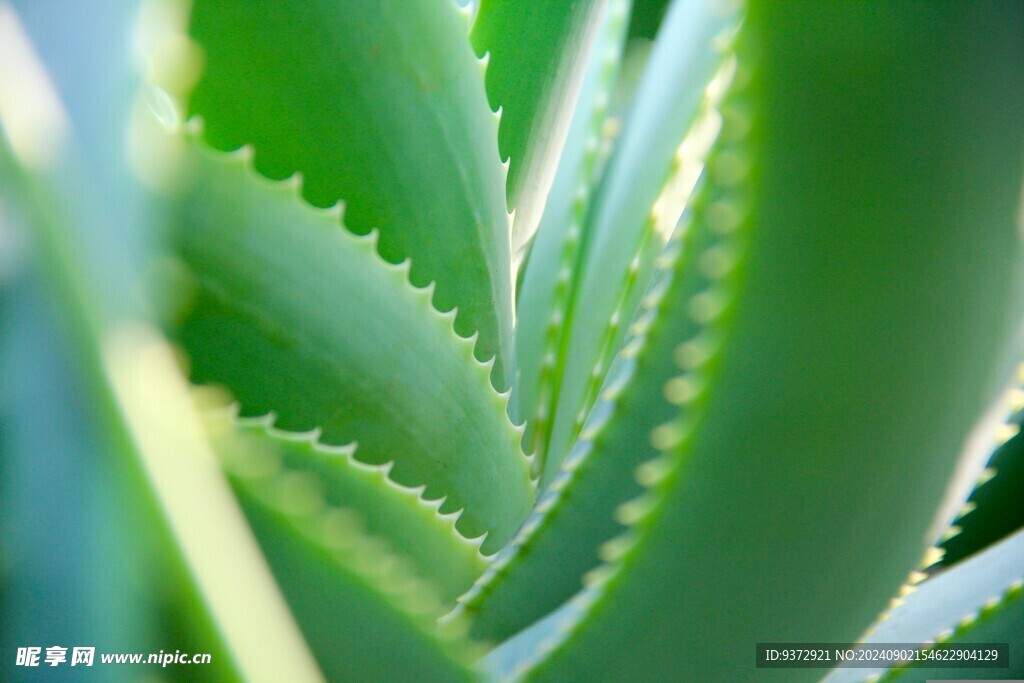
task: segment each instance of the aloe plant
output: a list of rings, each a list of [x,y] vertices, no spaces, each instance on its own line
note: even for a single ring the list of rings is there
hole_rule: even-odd
[[[609,680],[925,680],[937,669],[756,669],[756,643],[1010,643],[1009,668],[954,670],[949,678],[1024,674],[1024,539],[1019,499],[1022,322],[1024,318],[1024,10],[962,3],[776,3],[758,0],[397,1],[83,0],[61,15],[39,2],[0,3],[0,228],[4,232],[5,423],[4,667],[21,647],[94,645],[102,652],[211,652],[212,663],[148,669],[172,680]],[[82,678],[138,680],[138,667],[98,665]],[[39,675],[19,662],[4,679]]]

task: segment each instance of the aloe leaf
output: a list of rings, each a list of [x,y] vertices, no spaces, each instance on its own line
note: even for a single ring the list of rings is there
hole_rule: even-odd
[[[581,577],[601,563],[599,547],[624,531],[618,508],[644,491],[632,476],[638,466],[656,457],[659,451],[646,440],[638,443],[637,434],[647,434],[679,412],[677,406],[664,399],[664,383],[676,372],[673,351],[678,339],[696,336],[703,328],[691,315],[691,300],[714,286],[718,278],[736,264],[732,246],[702,222],[692,223],[693,211],[688,211],[664,253],[626,345],[609,372],[605,386],[577,444],[515,538],[503,549],[469,594],[460,599],[460,611],[473,616],[471,628],[474,637],[500,642],[566,601],[582,588]],[[673,384],[673,400],[697,387]]]
[[[1019,612],[1017,620],[1024,616],[1019,605],[1012,607],[1014,595],[1020,593],[1021,582],[1024,578],[1024,530],[1013,535],[955,567],[919,584],[908,594],[899,599],[899,603],[861,642],[868,644],[902,643],[997,642],[1011,642],[1014,649],[1012,663],[1024,665],[1017,635],[1008,630],[1003,637],[982,636],[972,630],[1000,610],[1007,609],[1004,619],[1014,611]],[[825,679],[825,683],[858,683],[885,672],[880,668],[837,668]],[[930,678],[960,678],[947,675],[949,670],[930,669]]]
[[[1020,493],[1024,484],[1024,438],[1019,429],[1024,415],[1018,414],[1004,428],[1003,438],[1007,440],[995,450],[977,486],[968,499],[966,505],[950,530],[949,535],[938,546],[943,550],[942,566],[949,567],[978,552],[1024,526],[1024,507],[1020,502]]]
[[[713,121],[701,116],[706,99],[706,87],[727,56],[728,35],[735,29],[736,16],[727,6],[711,0],[675,3],[660,33],[622,131],[587,216],[583,240],[573,277],[555,364],[559,369],[547,409],[550,423],[540,451],[544,459],[543,486],[551,482],[582,425],[647,286],[656,257],[664,247],[684,205],[715,133]]]
[[[1019,216],[1024,131],[1011,113],[1024,105],[1024,83],[1012,77],[1023,67],[1024,17],[959,5],[833,5],[753,3],[740,39],[737,71],[723,114],[722,143],[708,163],[710,200],[695,218],[745,244],[742,263],[706,294],[690,300],[707,327],[695,337],[676,340],[677,377],[665,389],[687,405],[677,418],[653,430],[649,438],[664,455],[638,468],[637,476],[650,490],[625,507],[631,530],[602,548],[607,565],[593,573],[577,604],[580,611],[529,677],[533,680],[679,679],[746,680],[756,675],[750,660],[756,642],[850,642],[859,636],[923,555],[962,445],[1010,374],[1020,319],[1022,256]],[[937,30],[958,36],[956,48],[935,38]],[[793,681],[815,672],[791,670]]]
[[[271,468],[264,471],[251,471],[248,478],[235,478],[235,489],[294,613],[328,680],[377,682],[407,680],[455,682],[473,680],[473,648],[459,636],[455,625],[437,626],[434,588],[413,577],[399,560],[362,533],[357,523],[347,511],[327,505],[315,486],[316,479],[309,473],[297,472],[287,473]]]
[[[579,100],[542,220],[530,248],[529,257],[520,277],[521,290],[517,299],[516,353],[519,370],[518,403],[520,415],[527,418],[526,451],[537,451],[534,435],[546,433],[548,403],[555,370],[554,364],[565,315],[571,271],[578,255],[582,225],[591,199],[590,190],[602,161],[602,129],[605,122],[612,88],[615,81],[630,4],[630,0],[612,0],[608,5],[582,88]]]
[[[529,0],[481,0],[471,34],[472,42],[478,53],[488,55],[487,88],[492,106],[500,108],[499,148],[502,156],[510,162],[507,184],[508,206],[515,214],[512,235],[512,254],[520,254],[532,238],[541,220],[581,89],[588,61],[608,0],[575,0],[571,2],[534,3]]]
[[[1009,647],[1009,667],[996,669],[972,667],[931,669],[920,666],[893,669],[881,677],[880,682],[923,683],[934,680],[937,674],[949,680],[979,680],[977,676],[983,676],[987,679],[1006,679],[1012,676],[1018,679],[1024,672],[1024,648],[1020,640],[1020,634],[1024,628],[1024,589],[1019,581],[1002,596],[989,602],[975,614],[966,618],[950,633],[943,638],[937,648],[960,643],[1007,643]]]
[[[198,150],[192,156],[197,182],[186,194],[174,238],[193,281],[193,298],[182,305],[178,337],[191,358],[194,382],[223,384],[240,403],[244,417],[274,413],[276,427],[289,431],[320,429],[323,443],[334,445],[358,442],[358,458],[371,464],[395,462],[391,475],[397,483],[413,487],[425,485],[428,499],[447,497],[442,512],[464,509],[457,528],[470,539],[488,533],[483,551],[491,553],[504,543],[529,511],[533,495],[528,461],[520,451],[521,432],[507,418],[507,396],[496,393],[488,381],[489,366],[473,359],[473,341],[460,338],[452,329],[451,314],[439,315],[431,306],[432,288],[415,289],[407,281],[408,263],[396,267],[383,262],[375,252],[376,233],[360,238],[341,227],[340,211],[315,211],[300,198],[297,182],[267,182],[251,170],[245,154],[218,157]]]
[[[194,3],[191,33],[205,52],[205,70],[189,106],[206,121],[206,140],[224,152],[250,143],[256,150],[256,169],[275,180],[302,173],[304,197],[321,208],[345,201],[348,227],[361,235],[379,229],[381,253],[392,264],[412,258],[411,281],[419,287],[436,281],[435,305],[442,311],[458,309],[455,327],[462,336],[481,335],[476,351],[479,360],[495,357],[494,382],[501,391],[509,386],[512,364],[512,284],[509,248],[509,224],[504,195],[504,174],[496,151],[496,118],[487,106],[483,70],[468,41],[469,13],[446,0],[363,0],[341,3],[322,0],[287,6],[265,0],[200,0]]]
[[[468,541],[455,530],[455,515],[442,515],[438,509],[443,501],[428,502],[421,498],[422,488],[412,489],[400,486],[388,479],[389,465],[365,465],[355,460],[353,447],[326,447],[317,441],[317,432],[298,434],[278,431],[267,425],[265,420],[236,420],[224,411],[207,416],[207,425],[219,456],[226,462],[228,471],[249,472],[283,467],[285,471],[310,474],[327,504],[348,510],[361,521],[367,533],[386,542],[392,553],[405,558],[412,569],[439,588],[441,601],[448,603],[465,590],[488,565],[479,550],[480,541]]]
[[[109,501],[116,500],[117,472],[105,458],[112,448],[88,407],[89,391],[76,373],[76,357],[37,273],[24,272],[0,286],[0,373],[4,378],[5,396],[0,411],[5,426],[0,444],[3,483],[0,490],[4,567],[0,611],[4,620],[0,644],[7,653],[35,643],[88,643],[113,650],[129,643],[156,644],[155,624],[146,618],[145,607],[126,597],[146,581],[128,546],[136,531]],[[0,675],[5,680],[16,680],[13,656],[0,663]],[[103,554],[96,554],[94,538],[105,537]],[[112,681],[127,681],[130,677],[113,672]],[[46,608],[50,605],[63,606],[56,616]],[[9,237],[10,224],[0,228]]]
[[[102,572],[105,582],[119,587],[77,645],[95,638],[105,651],[142,650],[167,636],[154,617],[157,603],[190,603],[203,609],[183,625],[221,659],[210,671],[236,677],[293,675],[300,680],[318,680],[312,663],[268,574],[260,575],[260,556],[222,479],[213,466],[202,467],[201,441],[192,440],[188,422],[180,422],[173,391],[183,383],[163,342],[154,336],[141,296],[143,274],[163,216],[143,182],[133,152],[145,149],[145,121],[153,121],[139,94],[145,87],[130,56],[141,2],[82,2],[58,14],[35,2],[15,11],[7,2],[0,6],[0,63],[18,75],[6,82],[0,110],[5,142],[0,157],[10,154],[18,167],[18,192],[32,214],[33,250],[58,314],[82,394],[61,396],[60,401],[78,401],[105,448],[81,463],[98,481],[96,493],[117,492],[84,512],[83,519],[115,519],[103,534],[90,538],[93,553],[81,571]],[[204,518],[194,515],[196,496],[205,500]],[[137,135],[128,146],[124,130],[138,123]],[[52,605],[26,604],[20,607],[51,611]],[[59,453],[73,463],[76,448]],[[78,453],[89,455],[87,441]],[[90,36],[84,44],[72,37]]]

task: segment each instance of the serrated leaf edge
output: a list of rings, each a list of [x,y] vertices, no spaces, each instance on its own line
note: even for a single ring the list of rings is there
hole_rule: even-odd
[[[298,432],[279,429],[273,425],[277,417],[271,412],[261,416],[241,416],[239,403],[235,401],[224,409],[230,425],[243,433],[255,434],[266,437],[272,441],[281,441],[305,445],[315,452],[340,458],[351,468],[371,475],[394,494],[408,499],[434,516],[440,525],[449,531],[457,541],[471,549],[479,561],[486,565],[491,559],[479,550],[487,537],[486,533],[474,538],[465,537],[456,527],[456,523],[463,513],[463,508],[447,513],[439,512],[448,496],[432,499],[425,498],[426,485],[411,487],[397,482],[390,476],[394,461],[378,464],[368,464],[354,457],[359,448],[356,442],[343,445],[324,444],[320,441],[321,429],[315,428],[306,432]],[[323,476],[313,471],[306,471],[314,478],[322,480]],[[279,471],[294,470],[280,463]]]
[[[610,102],[608,93],[617,74],[617,68],[623,49],[622,40],[607,40],[601,60],[600,82],[590,118],[585,150],[570,215],[570,221],[559,259],[559,268],[551,312],[545,334],[537,391],[538,397],[532,423],[533,438],[529,448],[539,455],[534,466],[543,469],[544,452],[538,446],[538,437],[544,433],[551,414],[552,389],[559,343],[564,333],[573,265],[577,260],[583,226],[593,198],[594,181],[601,151],[601,130],[607,115]],[[607,9],[610,13],[609,24],[605,30],[612,34],[619,34],[624,27],[627,17],[627,2],[612,1]]]
[[[678,145],[658,194],[648,211],[626,273],[608,322],[601,333],[598,356],[583,390],[581,405],[574,419],[570,434],[570,442],[575,442],[581,434],[589,414],[598,399],[601,387],[615,355],[620,349],[615,347],[614,342],[624,318],[626,304],[633,297],[636,287],[646,285],[640,281],[641,257],[660,236],[667,247],[674,229],[690,201],[709,154],[722,128],[721,103],[735,74],[735,58],[732,51],[737,30],[734,26],[713,42],[721,57],[720,64],[706,89],[698,110]],[[545,459],[550,458],[550,430],[545,439]],[[559,398],[555,394],[547,411],[552,414]],[[564,357],[567,352],[564,335],[559,355]],[[570,301],[564,314],[569,317],[574,302]]]
[[[443,611],[436,587],[409,567],[408,561],[392,553],[384,541],[366,534],[361,530],[357,515],[346,509],[330,505],[317,495],[316,478],[312,473],[281,469],[256,478],[239,478],[239,482],[262,505],[285,517],[306,541],[327,552],[336,564],[382,598],[392,610],[407,617],[408,621],[420,631],[437,641],[447,655],[456,661],[470,666],[478,655],[477,647],[465,638],[466,625],[456,620],[446,620],[442,625],[435,617]]]
[[[454,329],[457,307],[445,312],[439,311],[433,302],[436,283],[432,281],[422,286],[415,286],[409,278],[411,259],[407,258],[396,264],[390,263],[381,256],[378,249],[379,231],[375,229],[362,236],[346,228],[344,222],[344,202],[340,201],[331,207],[323,208],[313,206],[306,201],[302,192],[302,174],[297,172],[282,180],[270,179],[259,172],[254,166],[255,150],[249,143],[233,151],[224,152],[208,145],[202,135],[204,123],[201,116],[192,116],[182,127],[182,132],[200,153],[227,167],[234,165],[242,168],[250,179],[272,190],[286,188],[300,206],[314,215],[328,220],[386,270],[397,275],[403,287],[424,304],[431,314],[444,322],[444,329],[450,333],[453,344],[462,351],[468,363],[480,373],[486,389],[494,400],[496,409],[500,410],[510,437],[514,439],[521,466],[535,493],[537,480],[532,473],[535,454],[525,454],[522,447],[526,423],[515,424],[510,417],[512,388],[499,392],[490,380],[496,357],[481,361],[475,353],[478,332],[464,338]],[[301,434],[303,430],[284,430],[275,427],[276,415],[270,410],[270,427],[282,433]],[[320,425],[310,425],[306,433],[319,429]],[[397,486],[411,487],[389,478]],[[334,446],[317,441],[320,447]],[[353,453],[353,458],[362,464],[370,465],[358,460]],[[431,483],[419,482],[414,487]]]
[[[502,106],[491,109],[486,90],[486,74],[490,58],[489,52],[479,56],[473,50],[469,36],[477,13],[473,3],[461,4],[455,0],[448,0],[447,4],[463,22],[467,49],[477,65],[484,102],[493,124],[493,148],[496,159],[501,170],[504,210],[506,217],[506,242],[511,254],[512,232],[516,211],[509,209],[507,195],[510,160],[501,158],[498,136],[502,117]],[[247,143],[234,150],[221,150],[207,142],[201,115],[192,115],[183,125],[190,136],[212,151],[228,154],[238,153],[247,149],[250,169],[253,173],[271,182],[292,182],[297,183],[299,199],[311,209],[320,209],[305,200],[301,186],[302,173],[296,170],[289,176],[280,180],[267,177],[256,168],[258,152],[252,143]],[[367,235],[374,235],[374,251],[380,261],[390,265],[406,265],[406,280],[415,289],[430,288],[431,294],[436,286],[436,280],[424,280],[421,286],[412,282],[412,256],[408,255],[400,263],[391,263],[381,255],[377,246],[379,239],[379,228],[373,228]],[[493,380],[493,370],[497,355],[487,360],[477,355],[475,343],[479,330],[466,337],[474,341],[474,358],[488,366],[489,381],[496,392],[498,386]],[[167,93],[177,113],[187,111],[182,92]],[[346,227],[343,222],[344,198],[340,198],[333,207],[326,207],[326,211],[334,211],[340,206],[339,219],[346,232],[358,237],[362,236]],[[179,57],[184,63],[171,66],[186,73],[195,66],[185,59],[191,55],[184,54]],[[431,296],[431,308],[443,315],[451,314],[453,327],[458,310],[457,305],[449,311],[441,311],[433,302]],[[515,291],[515,272],[510,263],[511,291]],[[513,330],[515,323],[515,305],[511,309]],[[508,358],[509,368],[512,369],[512,358]],[[189,77],[198,81],[198,73]]]
[[[1002,399],[1005,414],[1000,424],[993,434],[985,467],[981,470],[973,487],[952,522],[933,547],[926,552],[918,571],[927,573],[936,571],[943,561],[946,551],[943,546],[962,532],[960,522],[974,511],[977,507],[974,499],[977,492],[999,476],[999,472],[991,466],[991,460],[999,449],[1020,433],[1022,420],[1024,420],[1024,363],[1019,363],[1016,371],[1013,388],[1008,389]]]
[[[647,490],[616,509],[616,518],[627,523],[627,530],[604,544],[600,551],[603,564],[584,576],[584,589],[568,601],[575,609],[566,610],[553,635],[538,645],[533,658],[523,659],[511,679],[519,680],[564,646],[572,634],[592,623],[592,617],[607,603],[609,592],[621,579],[643,547],[670,499],[670,494],[685,465],[688,446],[707,400],[709,388],[718,369],[727,329],[732,319],[734,296],[741,281],[751,221],[748,213],[750,188],[749,177],[756,165],[745,144],[750,135],[750,124],[737,110],[731,111],[706,162],[709,178],[689,204],[694,208],[693,221],[704,221],[718,238],[696,258],[706,264],[714,261],[713,253],[729,253],[729,269],[708,268],[709,288],[689,298],[690,318],[702,328],[692,338],[677,345],[674,358],[681,373],[666,381],[663,399],[680,407],[679,417],[652,430],[649,442],[661,454],[637,467],[634,477]],[[754,66],[752,55],[734,53],[731,84],[723,89],[719,110],[727,109],[734,98],[742,100]],[[675,382],[688,382],[701,389],[687,396],[685,401],[669,401]],[[705,204],[704,195],[714,193],[715,200]]]

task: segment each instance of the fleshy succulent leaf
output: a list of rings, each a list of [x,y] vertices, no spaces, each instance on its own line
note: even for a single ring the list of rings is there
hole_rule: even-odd
[[[318,433],[295,434],[272,429],[264,419],[240,420],[232,417],[231,410],[210,413],[207,418],[208,429],[219,455],[227,464],[228,471],[244,476],[246,472],[280,468],[282,472],[303,472],[310,475],[327,504],[347,510],[360,522],[366,533],[386,543],[391,553],[406,560],[411,570],[437,586],[440,599],[447,604],[468,587],[488,564],[479,551],[479,541],[466,540],[455,529],[454,515],[443,515],[438,511],[442,501],[428,502],[421,498],[422,490],[399,486],[387,478],[391,465],[365,465],[354,458],[354,448],[325,446],[317,442]]]
[[[1019,413],[1004,425],[1001,437],[1005,442],[995,450],[981,478],[947,536],[939,545],[942,550],[941,566],[949,567],[978,552],[1024,526],[1024,507],[1020,501],[1020,494],[1024,487],[1024,434],[1019,430],[1024,414]],[[1018,401],[1023,396],[1019,390],[1014,393]]]
[[[1020,611],[1020,606],[1011,607],[1010,603],[1024,581],[1024,531],[1021,531],[943,573],[915,585],[908,583],[908,592],[898,598],[896,606],[860,641],[867,644],[904,643],[926,644],[956,642],[1013,642],[1012,663],[1024,665],[1018,637],[982,637],[978,634],[970,635],[966,626],[992,616],[997,609],[1008,608],[1007,617],[1013,610]],[[836,668],[823,683],[860,683],[876,675],[883,673],[882,669],[856,668]],[[960,678],[947,675],[947,670],[941,670],[942,678]],[[930,678],[935,678],[940,671],[932,669]]]
[[[584,81],[579,100],[543,217],[529,252],[529,259],[520,276],[520,290],[517,301],[516,353],[519,372],[518,401],[519,415],[527,419],[526,451],[536,452],[535,435],[546,433],[548,402],[555,371],[555,364],[568,295],[568,290],[582,235],[582,226],[591,198],[590,190],[598,174],[602,159],[602,129],[605,122],[611,91],[615,83],[630,4],[629,0],[610,0]]]
[[[435,588],[412,575],[400,560],[361,531],[358,521],[348,511],[327,505],[316,486],[316,477],[306,472],[288,472],[273,468],[249,470],[249,476],[233,478],[235,489],[285,596],[326,677],[330,680],[377,682],[385,680],[472,681],[473,648],[462,639],[455,624],[438,627]],[[392,657],[382,653],[401,653]]]
[[[610,370],[600,397],[570,455],[538,501],[531,516],[461,603],[461,610],[474,616],[471,628],[475,637],[500,642],[558,606],[582,588],[581,577],[600,564],[600,546],[616,537],[639,509],[618,511],[621,506],[644,492],[632,475],[638,466],[658,457],[659,451],[649,442],[637,443],[636,434],[648,434],[678,413],[678,405],[692,400],[701,388],[691,381],[670,383],[666,400],[666,382],[677,373],[673,352],[679,340],[698,337],[705,325],[693,312],[693,301],[714,291],[718,280],[736,266],[736,244],[709,229],[707,221],[693,222],[694,209],[687,210],[662,256],[625,347]]]
[[[694,304],[691,312],[710,321],[697,338],[677,340],[678,379],[702,388],[677,417],[649,435],[663,456],[638,468],[637,477],[650,490],[637,499],[630,530],[602,548],[606,565],[591,573],[573,619],[529,679],[654,680],[692,676],[707,680],[741,680],[754,676],[749,660],[755,642],[850,642],[862,634],[924,553],[929,535],[940,533],[936,512],[966,439],[1008,379],[1019,331],[1022,253],[1019,215],[1024,132],[1013,115],[1024,102],[1024,83],[1013,77],[1023,66],[1024,16],[959,5],[846,5],[752,2],[739,41],[737,70],[723,112],[722,143],[708,161],[708,199],[694,217],[747,242],[739,269]],[[955,50],[933,37],[937,26],[959,36]],[[812,670],[789,670],[790,681],[816,675]]]
[[[963,619],[951,633],[947,634],[936,647],[940,649],[945,646],[961,643],[1007,643],[1009,647],[1009,663],[1006,668],[984,669],[969,665],[961,668],[943,668],[940,675],[946,680],[972,680],[982,675],[990,679],[1007,679],[1011,676],[1018,679],[1024,674],[1024,646],[1019,637],[1024,627],[1024,587],[1019,582],[1003,595],[993,599],[974,614]],[[937,670],[918,665],[897,668],[887,672],[879,679],[879,683],[925,683],[936,680]]]
[[[512,282],[503,171],[497,152],[497,119],[488,107],[482,65],[469,45],[469,13],[448,0],[363,0],[341,3],[322,0],[286,6],[276,2],[241,0],[199,0],[194,3],[190,33],[205,52],[205,69],[190,102],[190,112],[204,117],[208,142],[225,152],[249,143],[254,147],[256,169],[275,180],[302,173],[306,200],[321,208],[345,201],[348,227],[361,235],[379,229],[381,255],[392,264],[412,258],[411,281],[419,287],[436,282],[435,303],[441,311],[458,310],[455,327],[463,337],[479,332],[478,360],[495,358],[494,381],[500,391],[508,388],[512,365]]]
[[[651,54],[636,96],[589,211],[572,280],[556,357],[557,372],[546,411],[550,420],[538,451],[544,462],[542,485],[551,481],[578,434],[643,295],[652,272],[654,259],[662,251],[681,213],[716,130],[716,120],[703,115],[719,93],[707,86],[727,61],[729,37],[735,30],[737,15],[725,4],[703,0],[674,3]]]
[[[390,266],[375,254],[375,233],[361,238],[342,228],[339,211],[314,210],[301,200],[296,182],[269,182],[253,172],[242,153],[232,160],[196,149],[192,157],[196,182],[186,191],[174,238],[192,282],[192,297],[182,304],[177,336],[190,356],[195,382],[224,384],[240,404],[243,417],[274,413],[276,427],[289,431],[320,430],[322,442],[333,446],[358,442],[358,459],[373,465],[394,461],[391,478],[408,487],[426,486],[427,499],[447,498],[441,512],[463,511],[457,526],[469,538],[487,534],[485,553],[501,547],[528,512],[533,494],[528,461],[520,451],[521,432],[507,418],[507,395],[498,395],[488,381],[489,366],[473,359],[473,341],[460,338],[452,329],[451,315],[440,315],[431,307],[431,288],[417,290],[407,282],[407,266]]]
[[[609,0],[578,0],[538,3],[527,0],[481,0],[471,34],[473,44],[478,53],[488,55],[487,88],[492,106],[501,110],[499,144],[502,156],[510,162],[507,184],[508,205],[515,215],[512,234],[513,254],[522,252],[538,227],[552,185],[581,87],[589,55]]]

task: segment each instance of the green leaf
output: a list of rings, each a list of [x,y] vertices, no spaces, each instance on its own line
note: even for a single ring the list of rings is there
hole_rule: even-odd
[[[461,638],[454,623],[438,628],[435,618],[439,612],[433,587],[414,578],[399,560],[363,534],[349,512],[327,505],[315,486],[316,479],[307,472],[284,473],[272,468],[247,478],[235,478],[235,489],[292,610],[328,680],[363,681],[367,682],[413,680],[448,682],[474,680],[471,663],[475,653],[471,645]]]
[[[1014,649],[1013,662],[1022,665],[1019,636],[1008,630],[1003,637],[982,636],[973,629],[1003,610],[1008,610],[999,619],[1007,618],[1015,610],[1021,618],[1021,605],[1011,606],[1014,599],[1019,600],[1021,582],[1024,578],[1024,531],[1021,531],[955,567],[921,583],[911,592],[899,600],[898,606],[888,612],[862,641],[868,644],[902,643],[1011,642]],[[837,668],[825,679],[825,683],[860,683],[874,675],[884,673],[881,668]],[[930,678],[961,678],[947,675],[948,670],[931,669]],[[982,672],[975,669],[974,676]]]
[[[413,571],[438,587],[441,600],[447,604],[467,589],[488,565],[479,550],[479,543],[466,540],[455,529],[455,515],[443,515],[438,511],[442,501],[427,502],[421,498],[422,488],[412,489],[399,486],[388,478],[389,465],[364,465],[354,458],[355,449],[348,447],[334,448],[317,443],[317,433],[295,434],[278,431],[267,425],[265,420],[231,420],[227,414],[213,414],[207,416],[207,424],[218,452],[230,472],[240,472],[243,477],[250,472],[274,471],[278,466],[289,472],[304,472],[311,476],[327,504],[345,509],[361,522],[367,533],[387,543],[391,553],[406,560]]]
[[[543,485],[550,483],[580,430],[646,289],[656,256],[662,251],[680,215],[716,131],[717,121],[706,115],[710,105],[721,93],[706,87],[727,56],[730,33],[735,30],[736,16],[715,1],[675,3],[650,57],[630,111],[583,227],[583,241],[573,273],[555,364],[558,369],[545,413],[550,416],[539,453],[544,460]]]
[[[534,436],[546,433],[551,390],[556,369],[554,363],[562,330],[572,269],[578,256],[582,225],[591,199],[590,190],[603,162],[602,136],[612,88],[616,80],[630,0],[612,0],[608,6],[596,45],[593,51],[576,110],[540,227],[530,247],[529,257],[520,280],[521,287],[517,302],[516,352],[520,376],[517,402],[521,416],[527,418],[526,451],[535,453],[539,448]]]
[[[601,563],[599,547],[623,531],[622,517],[615,510],[644,491],[632,475],[639,465],[658,456],[658,451],[646,440],[638,441],[637,434],[647,434],[679,412],[677,406],[665,400],[663,389],[676,370],[672,352],[677,340],[697,336],[704,326],[691,317],[691,300],[715,285],[715,280],[736,263],[728,242],[708,229],[707,221],[691,224],[693,212],[686,212],[663,256],[625,347],[610,370],[600,398],[574,448],[515,538],[504,548],[467,596],[460,600],[464,612],[473,616],[471,631],[476,638],[501,641],[562,604],[583,587],[581,577]],[[695,389],[676,382],[673,397]]]
[[[134,153],[146,148],[153,121],[140,93],[146,91],[129,59],[133,24],[140,2],[82,3],[57,18],[42,11],[34,15],[42,37],[32,40],[46,56],[36,65],[33,44],[18,39],[17,17],[7,4],[0,6],[1,62],[18,65],[24,77],[0,107],[4,138],[15,144],[0,146],[0,158],[10,151],[20,166],[18,193],[32,212],[33,248],[55,304],[80,389],[58,400],[79,402],[103,448],[90,454],[89,438],[55,455],[70,464],[81,454],[99,498],[76,522],[112,521],[86,537],[94,547],[78,571],[102,576],[107,588],[58,601],[69,612],[89,600],[100,600],[99,615],[75,639],[107,651],[123,650],[128,642],[143,652],[171,635],[159,612],[164,605],[196,608],[179,626],[188,632],[180,643],[203,640],[203,650],[219,658],[209,673],[230,679],[289,674],[314,681],[319,674],[304,646],[223,479],[212,463],[204,462],[206,443],[192,431],[183,384],[165,342],[154,332],[141,294],[143,269],[149,264],[155,235],[161,234],[164,216],[142,179]],[[70,575],[56,574],[69,594],[90,589]],[[78,31],[97,41],[88,45],[67,39]],[[197,498],[205,504],[201,520],[194,512]],[[253,621],[263,622],[258,630],[239,626]],[[31,603],[19,602],[17,609],[38,609]],[[53,562],[46,571],[60,572],[62,568]],[[70,486],[90,487],[84,478]],[[6,128],[13,121],[28,126]]]
[[[723,110],[721,143],[708,162],[707,199],[694,218],[746,245],[738,270],[692,301],[691,314],[708,321],[698,337],[674,340],[679,380],[699,390],[677,393],[667,381],[667,394],[686,403],[678,417],[651,432],[652,444],[666,455],[641,466],[636,475],[650,490],[626,508],[632,529],[602,549],[608,564],[593,574],[577,605],[583,616],[572,620],[530,680],[663,680],[667,679],[746,680],[756,674],[749,661],[755,642],[848,642],[857,639],[925,552],[938,504],[957,465],[962,445],[1010,375],[1021,313],[1022,250],[1019,218],[1024,132],[1014,114],[1024,103],[1024,83],[1013,76],[1024,67],[1024,16],[963,5],[892,5],[753,2],[740,39],[737,72]],[[791,681],[815,675],[812,670],[791,670]]]
[[[943,540],[940,546],[943,550],[942,565],[949,567],[978,552],[1024,526],[1024,508],[1019,501],[1020,493],[1024,488],[1024,437],[1019,430],[1024,415],[1018,414],[1004,426],[1010,438],[995,450],[979,483],[968,499],[967,503],[950,531],[951,535]]]
[[[941,669],[941,676],[950,680],[972,680],[981,675],[988,679],[1006,679],[1012,677],[1019,679],[1024,673],[1024,650],[1019,637],[1024,627],[1024,589],[1019,582],[1005,594],[984,607],[978,613],[963,620],[957,627],[936,649],[959,643],[1009,643],[1009,667],[999,669],[981,669],[977,667],[949,668]],[[883,683],[926,683],[935,679],[940,670],[922,667],[898,668],[889,672],[879,680]]]
[[[446,498],[443,513],[465,508],[457,526],[467,538],[488,534],[483,551],[494,552],[509,538],[529,510],[533,495],[528,463],[520,451],[521,431],[512,427],[506,414],[507,396],[497,394],[488,381],[489,366],[473,359],[473,342],[456,336],[450,316],[438,314],[431,306],[431,287],[417,290],[407,282],[408,264],[393,267],[375,255],[376,234],[358,238],[342,227],[338,211],[313,210],[300,199],[297,182],[273,183],[254,174],[241,153],[230,160],[199,152],[192,156],[197,180],[184,198],[175,236],[177,247],[192,276],[193,297],[183,304],[178,336],[192,360],[194,382],[224,384],[240,403],[245,417],[274,412],[276,427],[289,431],[321,430],[322,442],[333,446],[357,441],[359,458],[374,465],[393,461],[392,478],[405,486],[425,486],[428,499]]]
[[[492,105],[501,111],[499,145],[502,157],[510,162],[507,184],[508,206],[515,214],[512,236],[512,254],[520,254],[533,237],[545,208],[583,81],[587,62],[609,0],[579,0],[539,3],[528,0],[481,0],[471,35],[473,44],[479,54],[488,54],[487,89]]]
[[[205,52],[205,70],[191,101],[190,111],[204,117],[208,142],[225,152],[250,143],[256,152],[256,169],[275,180],[302,173],[306,200],[321,208],[345,201],[348,227],[361,235],[379,229],[381,255],[392,264],[412,258],[411,281],[418,286],[437,282],[436,306],[444,312],[457,308],[456,330],[465,337],[479,332],[478,359],[495,357],[494,382],[503,391],[512,377],[512,283],[509,248],[509,224],[504,195],[504,173],[497,154],[497,122],[487,103],[482,65],[474,55],[468,39],[469,15],[449,0],[360,0],[341,3],[323,0],[286,6],[269,0],[199,0],[194,3],[191,32]]]

